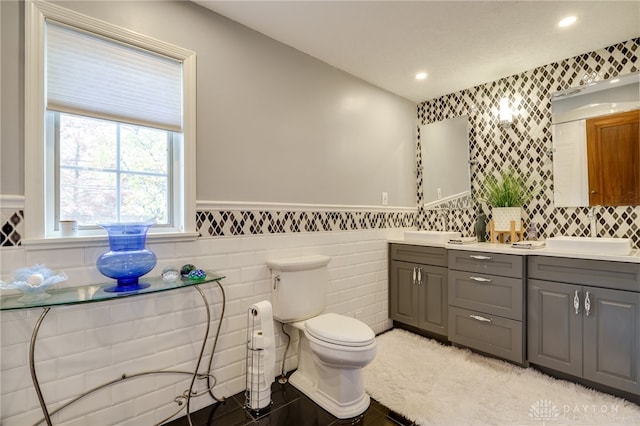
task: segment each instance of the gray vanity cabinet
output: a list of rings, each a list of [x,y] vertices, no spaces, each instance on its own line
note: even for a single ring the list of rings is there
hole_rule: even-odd
[[[582,337],[583,331],[582,314],[572,314],[574,293],[580,294],[582,290],[580,286],[528,279],[528,317],[527,321],[528,349],[528,359],[530,363],[534,363],[576,376],[582,376]]]
[[[532,256],[528,259],[528,358],[529,362],[637,395],[640,395],[640,264]]]
[[[524,289],[524,262],[522,256],[480,252],[463,250],[449,250],[449,270],[448,285],[449,317],[448,336],[450,341],[499,357],[519,363],[524,364]]]
[[[437,247],[416,246],[401,244],[390,244],[389,316],[392,320],[436,334],[446,336],[447,332],[447,264],[446,249]]]

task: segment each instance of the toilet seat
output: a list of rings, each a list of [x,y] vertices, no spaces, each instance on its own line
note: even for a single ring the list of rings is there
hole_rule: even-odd
[[[304,325],[306,333],[319,340],[335,345],[353,347],[361,347],[369,345],[375,341],[375,333],[364,323],[354,318],[332,313],[328,313],[306,320]]]

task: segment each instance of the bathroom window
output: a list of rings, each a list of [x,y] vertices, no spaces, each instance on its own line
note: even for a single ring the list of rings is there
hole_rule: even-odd
[[[187,234],[195,235],[195,53],[130,31],[46,2],[31,0],[27,1],[25,84],[26,88],[25,145],[26,164],[34,166],[25,173],[25,200],[26,242],[59,237],[58,223],[62,220],[77,220],[80,227],[79,236],[91,236],[102,232],[97,223],[103,222],[151,220],[156,223],[148,235],[160,234],[182,238]]]
[[[94,226],[96,222],[109,222],[151,220],[158,226],[171,225],[170,209],[171,197],[173,132],[164,130],[54,111],[50,111],[50,141],[53,145],[54,162],[58,164],[54,188],[56,199],[56,222],[70,218],[77,221],[81,229]]]

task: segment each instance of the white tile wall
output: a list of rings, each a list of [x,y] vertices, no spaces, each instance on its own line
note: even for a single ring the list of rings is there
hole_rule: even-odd
[[[332,256],[326,311],[358,317],[378,333],[390,328],[387,303],[387,239],[395,237],[403,229],[379,229],[338,232],[322,232],[231,237],[202,238],[192,243],[148,245],[158,256],[158,264],[151,274],[159,274],[164,266],[192,263],[202,268],[216,271],[226,276],[222,283],[226,296],[225,314],[212,368],[217,381],[214,394],[218,397],[229,396],[244,390],[246,311],[252,303],[270,298],[270,275],[265,260],[272,258],[319,254]],[[37,374],[50,410],[89,389],[120,377],[151,370],[193,370],[205,331],[206,312],[199,294],[193,288],[87,305],[53,308],[44,320],[36,346]],[[151,424],[162,420],[179,408],[171,400],[188,388],[191,377],[184,374],[154,374],[136,378],[99,390],[53,416],[54,424],[64,425]],[[28,368],[28,348],[32,330],[41,310],[3,312],[1,316],[0,389],[2,401],[0,423],[5,426],[32,424],[42,417]],[[96,271],[95,260],[100,253],[94,249],[78,250],[27,251],[21,247],[2,249],[1,278],[7,279],[12,270],[35,263],[43,263],[55,270],[64,269],[70,280],[60,285],[71,286],[104,282],[105,278]],[[216,284],[208,284],[201,286],[212,308],[211,330],[200,371],[206,370],[222,308],[222,295]],[[279,372],[286,344],[285,338],[277,324],[277,368]],[[195,411],[214,402],[209,395],[192,399],[191,408]],[[290,351],[286,363],[286,370],[294,369],[298,359]]]

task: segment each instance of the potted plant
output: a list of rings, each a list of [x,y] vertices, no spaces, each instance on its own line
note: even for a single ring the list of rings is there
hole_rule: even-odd
[[[515,231],[521,231],[522,227],[521,218],[522,206],[532,200],[538,191],[537,185],[531,185],[526,178],[518,174],[512,166],[508,168],[501,170],[495,175],[488,175],[484,181],[482,192],[480,200],[492,207],[492,219],[494,224],[494,228],[499,231],[506,231],[511,229],[511,221],[515,222]]]

